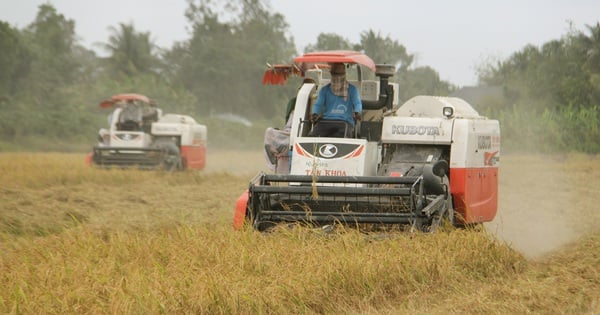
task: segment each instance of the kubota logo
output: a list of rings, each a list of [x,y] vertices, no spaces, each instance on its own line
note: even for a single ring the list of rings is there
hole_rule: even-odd
[[[358,145],[359,144],[337,143],[321,143],[307,142],[305,143],[297,143],[294,145],[296,153],[300,156],[309,158],[338,159],[358,158],[364,151],[364,144]]]
[[[338,152],[338,150],[336,146],[332,144],[323,144],[319,149],[319,154],[323,157],[328,158],[336,156]]]
[[[424,135],[433,136],[440,135],[440,131],[438,127],[430,126],[398,125],[392,125],[392,135]]]

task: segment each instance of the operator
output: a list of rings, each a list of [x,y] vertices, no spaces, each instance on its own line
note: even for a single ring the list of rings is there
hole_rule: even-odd
[[[312,109],[311,121],[315,124],[309,136],[324,137],[344,137],[349,138],[353,136],[355,122],[361,120],[362,104],[358,90],[356,87],[348,83],[346,79],[346,69],[344,63],[332,63],[330,67],[331,82],[323,87],[319,92],[317,99]]]

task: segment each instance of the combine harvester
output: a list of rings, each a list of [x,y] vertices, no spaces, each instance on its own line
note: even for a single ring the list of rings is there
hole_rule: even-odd
[[[265,72],[264,83],[281,84],[292,74],[314,78],[316,83],[304,83],[298,91],[290,132],[285,142],[271,146],[281,148],[279,154],[270,154],[287,167],[277,167],[278,172],[274,174],[260,173],[250,181],[248,190],[240,196],[235,207],[234,228],[239,229],[248,224],[261,232],[281,223],[301,222],[313,226],[342,224],[363,229],[397,227],[401,230],[408,228],[428,232],[433,231],[445,221],[456,226],[474,225],[493,220],[497,211],[500,134],[499,122],[479,115],[466,101],[456,98],[429,96],[417,96],[398,106],[397,85],[388,81],[395,72],[395,66],[377,65],[366,55],[349,51],[327,51],[306,54],[295,58],[293,65],[273,65]],[[357,122],[354,138],[308,137],[312,124],[309,119],[315,93],[328,83],[328,63],[345,63],[350,72],[347,80],[360,90],[363,107],[362,120]],[[365,80],[367,71],[373,71],[378,80]]]
[[[144,169],[163,169],[169,171],[188,169],[201,169],[205,168],[206,158],[207,129],[205,125],[198,124],[191,116],[174,114],[163,114],[161,109],[157,108],[151,100],[142,94],[118,94],[100,103],[100,107],[114,109],[108,118],[109,128],[101,128],[98,135],[98,144],[93,148],[93,152],[88,155],[88,164],[92,164],[105,167],[136,167]]]

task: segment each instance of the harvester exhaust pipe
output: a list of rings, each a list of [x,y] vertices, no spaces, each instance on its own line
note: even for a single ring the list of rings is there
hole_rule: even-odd
[[[395,74],[395,66],[387,64],[377,64],[375,74],[379,78],[380,82],[380,86],[379,97],[378,101],[363,101],[363,108],[366,109],[376,110],[384,107],[391,111],[393,104],[393,88],[389,84],[389,78]]]

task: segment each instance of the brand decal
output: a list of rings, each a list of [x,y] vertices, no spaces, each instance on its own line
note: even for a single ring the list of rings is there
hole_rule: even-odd
[[[319,153],[322,157],[326,158],[330,158],[336,156],[338,151],[337,147],[335,145],[331,144],[323,144],[319,149]]]
[[[139,136],[140,135],[126,133],[124,134],[119,134],[118,133],[117,138],[123,141],[131,141],[136,140]]]
[[[200,139],[193,139],[192,142],[192,146],[201,146],[205,145],[205,144],[204,140]]]
[[[315,157],[324,159],[353,158],[360,156],[364,150],[364,145],[360,144],[336,143],[314,143],[308,142],[306,143],[296,143],[294,147],[297,154],[308,158],[313,158]]]
[[[483,150],[488,150],[492,148],[492,138],[490,135],[484,136],[486,135],[482,135],[478,136],[477,148]]]
[[[492,166],[496,165],[499,161],[499,159],[498,155],[499,151],[495,151],[493,152],[485,152],[484,155],[484,165],[488,166]]]
[[[336,107],[331,110],[331,113],[334,114],[343,114],[347,112],[347,107],[343,104],[338,104]]]
[[[325,168],[329,167],[328,163],[324,161],[320,160],[314,160],[310,161],[305,161],[305,165],[308,167],[315,168]]]
[[[305,169],[306,175],[328,176],[347,176],[347,174],[346,170],[332,169],[318,169],[314,170],[310,169]]]
[[[177,132],[178,130],[179,129],[175,126],[161,126],[157,125],[154,127],[157,132]]]
[[[430,126],[403,125],[392,125],[392,135],[416,135],[423,136],[421,135],[433,136],[440,135],[440,131],[438,127]]]

